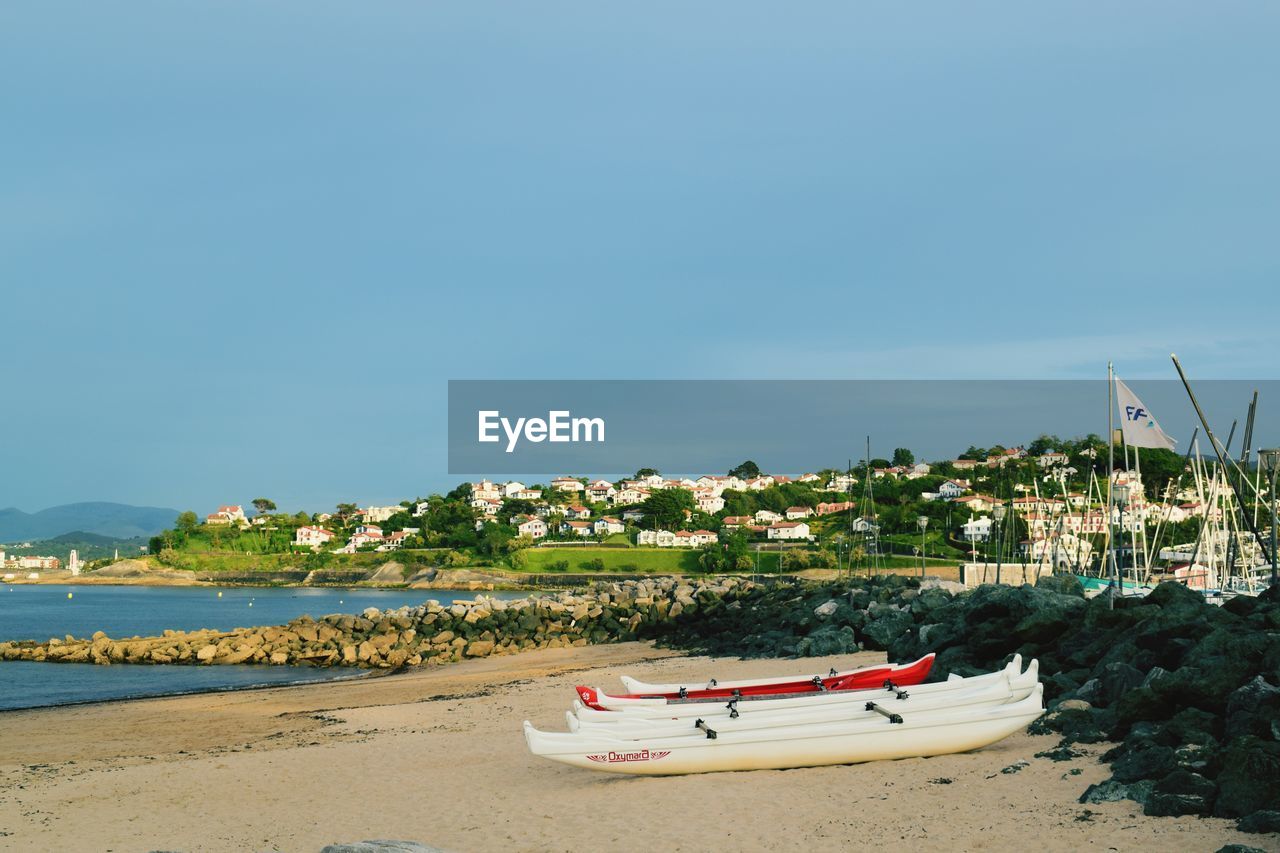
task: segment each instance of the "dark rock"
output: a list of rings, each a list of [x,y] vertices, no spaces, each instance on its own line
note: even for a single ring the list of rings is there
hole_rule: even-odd
[[[1084,591],[1081,581],[1073,575],[1044,575],[1037,578],[1035,584],[1036,588],[1067,595],[1071,595],[1083,599]]]
[[[1280,743],[1262,740],[1253,736],[1245,736],[1231,740],[1221,754],[1222,769],[1217,778],[1219,792],[1214,811],[1216,817],[1242,817],[1259,810],[1280,808]]]
[[[908,612],[898,611],[886,611],[863,627],[862,633],[868,648],[886,650],[901,636],[914,627],[914,621]]]
[[[829,624],[800,640],[796,645],[796,654],[800,656],[823,656],[856,652],[858,645],[854,630],[848,626],[839,627]]]
[[[1155,779],[1165,776],[1175,768],[1174,751],[1166,746],[1155,746],[1126,753],[1112,764],[1113,777],[1118,781],[1125,783],[1134,782],[1144,779]]]
[[[1280,833],[1280,810],[1267,809],[1256,811],[1240,819],[1237,823],[1237,829],[1242,832],[1253,833]]]
[[[1156,783],[1144,807],[1144,813],[1151,816],[1205,815],[1211,811],[1216,791],[1214,783],[1199,774],[1180,769],[1174,771]]]
[[[1144,673],[1129,664],[1121,662],[1115,662],[1106,665],[1099,675],[1101,698],[1101,704],[1109,706],[1116,702],[1123,696],[1140,685],[1144,679]]]
[[[1272,685],[1260,676],[1255,676],[1253,680],[1234,691],[1228,699],[1226,711],[1225,736],[1227,740],[1244,735],[1254,735],[1264,738],[1270,738],[1272,723],[1280,718],[1280,689]]]
[[[1268,852],[1251,846],[1236,844],[1228,844],[1218,849],[1215,853],[1266,853]]]
[[[1155,783],[1150,780],[1144,780],[1131,783],[1124,783],[1111,779],[1098,784],[1090,785],[1080,797],[1078,802],[1092,804],[1130,800],[1144,805],[1151,793]]]

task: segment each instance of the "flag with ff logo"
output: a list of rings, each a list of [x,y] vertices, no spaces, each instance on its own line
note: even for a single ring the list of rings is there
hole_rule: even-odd
[[[1134,447],[1166,449],[1171,450],[1175,449],[1175,441],[1166,435],[1144,404],[1117,376],[1115,379],[1116,397],[1121,417],[1122,433],[1126,444]]]

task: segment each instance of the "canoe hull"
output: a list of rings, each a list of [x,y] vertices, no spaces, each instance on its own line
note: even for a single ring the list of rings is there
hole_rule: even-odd
[[[580,768],[627,775],[668,775],[825,766],[961,753],[986,747],[1025,728],[1043,713],[1039,691],[1021,702],[964,714],[926,714],[902,724],[888,723],[826,728],[819,726],[797,727],[767,739],[748,735],[730,735],[716,739],[660,738],[633,741],[540,733],[526,722],[525,732],[531,751],[550,760]]]

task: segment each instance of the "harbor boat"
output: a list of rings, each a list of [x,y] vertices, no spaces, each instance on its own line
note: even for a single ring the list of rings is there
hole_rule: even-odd
[[[621,714],[622,721],[581,720],[572,712],[565,712],[568,731],[628,739],[643,739],[661,736],[702,737],[709,728],[721,735],[735,732],[870,719],[878,707],[885,707],[899,715],[950,708],[987,707],[1017,702],[1031,694],[1038,684],[1035,676],[1020,675],[1013,679],[1001,672],[999,681],[965,690],[925,694],[918,694],[905,690],[863,701],[756,712],[744,715],[665,719],[644,718]]]
[[[1025,728],[1043,713],[1042,688],[1039,684],[1023,700],[995,706],[955,707],[897,713],[889,702],[872,704],[876,713],[865,719],[720,733],[701,729],[702,737],[658,736],[632,740],[592,733],[552,733],[540,731],[527,721],[523,724],[526,741],[532,754],[572,766],[630,775],[667,775],[744,770],[781,769],[846,764],[966,752],[988,746]]]
[[[713,678],[701,683],[674,683],[656,684],[644,682],[624,675],[620,679],[630,695],[661,696],[685,698],[697,694],[725,691],[722,695],[729,696],[736,689],[745,694],[749,692],[771,692],[767,688],[789,688],[777,692],[796,692],[794,688],[808,685],[817,690],[819,682],[827,689],[853,689],[857,686],[875,686],[888,677],[899,683],[919,683],[927,676],[935,655],[929,654],[917,661],[903,665],[884,664],[843,671],[832,669],[825,675],[796,675],[720,682]],[[907,682],[904,678],[913,678],[918,672],[919,678],[914,682]]]
[[[631,719],[659,719],[706,718],[767,713],[791,709],[879,701],[894,693],[893,689],[881,687],[843,691],[812,692],[788,695],[745,696],[740,698],[655,701],[615,697],[596,689],[585,688],[592,691],[594,707],[575,700],[574,711],[579,720],[616,723]],[[953,674],[947,680],[909,687],[908,692],[912,697],[948,693],[988,686],[1005,678],[1035,681],[1038,676],[1038,662],[1032,659],[1024,674],[1020,655],[1015,655],[1003,670],[964,678]]]
[[[721,685],[712,680],[707,687],[690,688],[684,685],[643,685],[662,689],[628,693],[615,698],[639,701],[657,705],[673,700],[696,699],[727,699],[736,697],[770,695],[787,695],[877,687],[889,682],[900,685],[913,685],[922,682],[928,675],[935,656],[931,653],[912,663],[901,665],[882,665],[841,672],[832,669],[827,675],[794,676],[731,682]],[[597,690],[579,685],[576,689],[582,702],[590,707],[603,708],[596,700]],[[640,685],[644,683],[631,680],[632,684]]]

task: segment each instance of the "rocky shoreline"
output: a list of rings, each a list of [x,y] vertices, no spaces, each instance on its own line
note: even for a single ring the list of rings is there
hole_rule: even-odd
[[[597,583],[589,589],[504,601],[486,597],[351,615],[303,617],[285,625],[228,631],[167,632],[161,637],[113,639],[99,633],[90,638],[0,643],[3,660],[196,665],[267,664],[396,669],[545,649],[651,639],[663,646],[710,654],[750,657],[821,656],[880,649],[899,662],[935,652],[934,678],[998,669],[1015,653],[1038,659],[1051,712],[1035,727],[1063,735],[1059,746],[1043,757],[1073,757],[1075,743],[1116,742],[1104,758],[1112,764],[1113,777],[1083,793],[1081,803],[1133,799],[1150,815],[1209,815],[1238,818],[1242,831],[1280,832],[1280,590],[1214,607],[1180,584],[1163,584],[1144,599],[1088,600],[1072,578],[1046,578],[1036,587],[987,586],[961,593],[947,584],[892,576],[855,582],[795,582],[760,584],[739,577],[689,581],[672,578]]]
[[[691,583],[671,578],[598,584],[589,592],[562,592],[506,602],[480,595],[471,601],[457,600],[447,604],[432,600],[422,605],[382,611],[371,608],[359,615],[333,614],[314,619],[306,615],[285,625],[224,631],[167,631],[160,637],[111,638],[100,632],[89,638],[64,637],[41,641],[0,642],[0,660],[109,664],[247,664],[337,666],[390,669],[512,653],[534,648],[551,648],[633,640],[654,632],[655,627],[735,595],[750,594],[758,585],[736,577]]]

